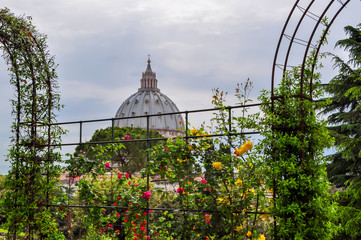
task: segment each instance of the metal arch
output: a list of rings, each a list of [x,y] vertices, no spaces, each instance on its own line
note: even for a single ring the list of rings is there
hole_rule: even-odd
[[[277,64],[277,58],[278,54],[281,44],[283,37],[287,28],[289,22],[293,13],[297,6],[300,0],[297,0],[289,14],[286,21],[282,31],[277,45],[275,54],[274,59],[272,72],[271,85],[271,93],[272,105],[272,109],[273,111],[273,107],[274,89],[274,83],[275,71]]]
[[[303,86],[303,82],[304,78],[303,74],[305,69],[305,64],[308,54],[309,49],[312,45],[312,41],[314,37],[315,33],[318,29],[323,18],[326,14],[331,6],[336,2],[340,5],[339,9],[333,16],[329,17],[331,19],[329,23],[326,27],[320,39],[319,44],[315,48],[315,53],[313,57],[314,60],[317,60],[320,49],[326,37],[327,33],[329,29],[340,13],[351,0],[348,0],[343,3],[338,0],[330,0],[317,21],[313,28],[310,36],[308,40],[305,45],[305,50],[302,62],[301,63],[301,87]],[[277,63],[282,42],[283,39],[286,35],[286,31],[288,27],[290,21],[295,12],[295,8],[300,8],[299,4],[301,0],[297,0],[291,10],[282,30],[275,52],[271,78],[271,94],[272,110],[273,108],[274,99],[278,96],[274,96],[275,78],[276,72],[275,74],[276,68],[279,64]],[[309,10],[316,0],[311,0],[306,8],[301,8],[304,10],[303,13],[299,19],[296,27],[294,30],[291,38],[289,38],[289,43],[283,66],[282,78],[283,77],[288,67],[288,61],[293,44],[296,43],[296,35],[300,26],[303,22],[305,16],[308,16]],[[315,63],[312,66],[312,74],[315,68]],[[310,87],[310,94],[312,87],[312,80],[311,78]],[[300,94],[303,94],[302,88]]]
[[[315,15],[308,11],[315,2],[315,0],[308,0],[308,6],[302,9],[299,5],[300,0],[297,0],[290,12],[282,31],[277,46],[273,63],[271,85],[271,111],[274,112],[275,100],[283,97],[281,96],[275,96],[274,90],[275,88],[275,73],[281,45],[283,38],[286,37],[289,41],[289,43],[285,58],[283,67],[282,78],[284,77],[288,67],[288,60],[292,49],[293,43],[299,43],[299,39],[296,38],[297,33],[306,15],[316,21],[314,27],[310,29],[310,35],[308,41],[303,41],[301,45],[305,46],[305,48],[301,65],[300,80],[300,93],[293,96],[301,99],[300,104],[303,105],[303,100],[307,98],[307,99],[312,101],[312,78],[316,65],[316,61],[322,45],[325,40],[328,31],[340,13],[351,0],[348,0],[344,2],[339,0],[329,0],[319,17],[315,19]],[[335,2],[340,4],[338,9],[331,17],[329,16],[330,21],[324,30],[317,45],[313,46],[312,42],[316,32],[330,8]],[[305,95],[303,90],[305,69],[310,47],[313,47],[315,50],[312,57],[313,61],[311,67],[312,75],[309,84],[309,94]],[[293,34],[287,35],[285,34],[296,8],[299,8],[303,13],[299,19],[293,32]],[[304,116],[305,112],[301,106],[300,111],[302,119],[298,129],[303,133],[305,130],[305,123]],[[277,225],[277,219],[274,215],[274,239],[277,239],[278,232]],[[277,187],[276,184],[276,178],[273,181],[274,187],[273,198],[276,198]],[[305,150],[302,148],[302,159],[305,159]],[[275,129],[273,125],[271,129]]]
[[[348,0],[344,3],[343,4],[340,0],[336,0],[342,5],[331,20],[330,19],[330,23],[326,26],[325,31],[324,31],[322,36],[321,37],[320,42],[323,43],[329,30],[329,29],[340,13],[350,1],[351,0]],[[315,52],[314,58],[315,59],[313,60],[317,60],[320,49],[322,45],[323,44],[319,44]],[[313,79],[311,77],[310,84],[310,96],[312,99],[312,83]],[[314,61],[313,65],[312,66],[312,76],[314,72],[316,61]],[[304,69],[304,63],[303,65],[303,71]]]

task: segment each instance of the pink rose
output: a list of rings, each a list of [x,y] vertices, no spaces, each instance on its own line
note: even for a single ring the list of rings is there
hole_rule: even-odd
[[[200,183],[202,183],[206,184],[208,182],[204,179],[200,181],[202,182]]]
[[[110,163],[106,162],[108,163],[105,163],[105,167],[108,168],[110,167]]]
[[[129,135],[125,135],[125,139],[128,140],[130,139],[130,136]]]
[[[184,190],[184,188],[178,188],[177,191],[177,193],[181,194]]]
[[[147,192],[143,192],[143,197],[142,195],[143,199],[149,199],[151,196],[151,191],[145,191]]]

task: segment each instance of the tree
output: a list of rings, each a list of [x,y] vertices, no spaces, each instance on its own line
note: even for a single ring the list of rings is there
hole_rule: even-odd
[[[124,140],[123,145],[124,143],[125,148],[119,147],[110,157],[110,161],[121,169],[122,172],[126,172],[131,173],[138,171],[145,167],[147,157],[147,153],[146,149],[156,145],[160,141],[150,141],[148,147],[146,142],[147,136],[147,130],[140,128],[124,127],[122,128],[118,127],[114,127],[113,139],[120,140]],[[96,130],[92,137],[88,143],[95,142],[103,142],[112,140],[112,128],[108,126],[108,128]],[[94,147],[94,145],[98,145],[102,143],[96,144],[86,144],[77,146],[75,155],[80,154],[84,154],[85,158],[92,159],[97,152]],[[150,129],[149,134],[149,139],[160,139],[165,138],[158,132]]]
[[[339,205],[337,212],[337,225],[340,226],[338,234],[334,239],[360,239],[361,235],[360,225],[361,223],[361,180],[360,176],[361,170],[361,70],[361,23],[355,27],[350,26],[344,27],[348,38],[340,40],[336,43],[336,47],[340,47],[349,52],[349,60],[345,62],[338,56],[332,55],[335,63],[335,67],[339,69],[339,74],[333,78],[325,88],[326,92],[331,95],[330,99],[331,103],[324,108],[322,112],[329,115],[328,118],[329,128],[335,140],[335,144],[337,152],[329,156],[328,177],[336,186],[345,188],[345,191],[339,191],[337,200]]]
[[[344,186],[345,182],[360,175],[361,159],[361,107],[360,109],[361,85],[361,23],[356,27],[348,26],[344,28],[349,37],[345,39],[340,40],[336,43],[336,47],[341,47],[348,51],[349,55],[349,59],[346,63],[340,57],[333,55],[334,66],[339,69],[339,74],[333,78],[325,88],[326,92],[331,95],[331,103],[324,108],[322,112],[328,116],[329,129],[335,139],[335,144],[337,152],[329,156],[330,165],[328,167],[328,174],[330,181],[339,187]]]

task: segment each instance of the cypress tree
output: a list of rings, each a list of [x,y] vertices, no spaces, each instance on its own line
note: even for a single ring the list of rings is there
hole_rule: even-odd
[[[340,57],[333,55],[335,67],[339,69],[338,75],[333,78],[326,87],[326,92],[330,95],[331,103],[323,109],[323,113],[329,114],[328,118],[329,128],[335,139],[335,145],[337,148],[337,152],[329,156],[330,163],[328,167],[328,174],[329,178],[336,186],[345,188],[339,192],[336,199],[339,206],[337,210],[336,225],[340,226],[337,234],[334,239],[361,239],[361,231],[360,227],[361,221],[361,178],[360,174],[361,170],[361,23],[355,27],[350,26],[344,27],[348,38],[340,40],[336,43],[336,47],[340,47],[349,52],[349,61],[343,61]]]
[[[336,43],[336,47],[342,48],[349,53],[349,57],[348,61],[344,61],[339,57],[333,54],[334,67],[339,69],[339,73],[325,86],[326,93],[330,95],[330,104],[325,107],[322,112],[328,116],[329,129],[335,139],[335,144],[337,151],[329,156],[330,163],[328,167],[328,174],[330,181],[339,187],[344,187],[346,181],[354,178],[360,175],[361,167],[361,105],[360,107],[361,98],[361,23],[355,27],[349,26],[345,27],[345,31],[348,36],[346,39],[340,40]]]

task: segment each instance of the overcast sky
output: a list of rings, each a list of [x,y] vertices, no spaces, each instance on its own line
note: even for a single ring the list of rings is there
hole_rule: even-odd
[[[113,117],[122,102],[140,87],[141,74],[146,68],[147,55],[151,54],[152,68],[156,73],[160,90],[174,101],[181,111],[208,108],[212,107],[211,103],[212,89],[219,88],[232,93],[237,84],[249,78],[254,82],[255,88],[251,96],[256,99],[261,89],[270,89],[271,71],[276,46],[285,21],[294,3],[290,0],[156,0],[1,0],[0,8],[7,7],[17,15],[32,16],[33,22],[39,32],[47,34],[50,53],[56,57],[61,95],[65,107],[59,114],[59,122]],[[9,142],[11,120],[9,99],[13,97],[13,90],[9,84],[9,76],[4,61],[0,61],[0,114],[0,174],[7,174],[8,163],[4,161]],[[329,45],[324,47],[324,51],[333,51],[335,41],[344,37],[343,29],[345,25],[355,25],[361,22],[361,1],[352,0],[332,27],[329,37]],[[331,75],[330,69],[327,65],[323,81],[328,81]],[[317,14],[325,8],[317,5],[312,11]],[[300,7],[307,7],[309,0],[300,2]],[[313,26],[314,20],[309,20],[309,26]],[[299,32],[307,32],[307,26]],[[344,54],[339,50],[334,51],[339,54]]]

